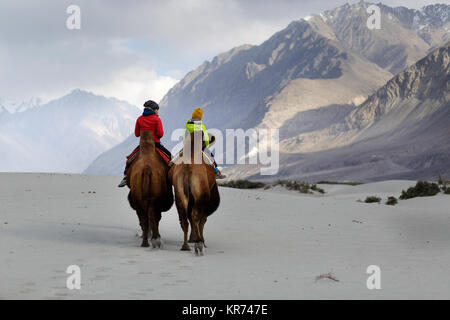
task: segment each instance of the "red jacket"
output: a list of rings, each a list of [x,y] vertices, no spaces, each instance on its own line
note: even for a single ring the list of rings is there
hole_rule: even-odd
[[[141,130],[148,130],[152,132],[155,140],[155,142],[160,142],[160,138],[162,138],[164,134],[162,123],[160,119],[156,114],[152,114],[152,115],[143,116],[143,115],[138,118],[136,122],[135,129],[135,133],[136,137],[139,137],[140,135]]]

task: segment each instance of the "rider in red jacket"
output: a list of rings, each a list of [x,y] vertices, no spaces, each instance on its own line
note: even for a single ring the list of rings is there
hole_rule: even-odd
[[[160,140],[163,136],[164,132],[161,120],[158,115],[159,111],[159,107],[157,103],[153,101],[149,100],[144,105],[144,111],[142,115],[137,119],[135,127],[135,136],[139,138],[141,130],[147,130],[152,131],[155,142],[155,147],[161,150],[170,160],[172,156],[169,150],[168,150],[161,144]],[[119,187],[124,187],[126,184],[126,173],[128,168],[132,162],[135,158],[138,152],[140,147],[139,146],[127,157],[127,161],[123,179],[119,185]]]
[[[154,110],[149,108],[145,108],[143,114],[137,119],[135,127],[135,136],[140,137],[141,130],[147,130],[152,131],[154,137],[155,143],[160,143],[160,138],[162,138],[164,134],[163,128],[161,120],[158,115],[158,109]]]

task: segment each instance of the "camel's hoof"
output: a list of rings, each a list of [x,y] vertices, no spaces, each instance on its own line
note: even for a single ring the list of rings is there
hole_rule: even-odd
[[[196,242],[195,245],[195,253],[198,255],[203,255],[203,243],[199,242]]]
[[[162,243],[161,238],[155,238],[151,240],[152,244],[152,247],[155,248],[160,248],[162,247]]]
[[[141,247],[149,247],[149,245],[148,241],[144,241],[146,242],[142,242]]]
[[[188,246],[190,245],[185,244],[187,245],[183,245],[180,250],[183,251],[189,251],[192,249]]]

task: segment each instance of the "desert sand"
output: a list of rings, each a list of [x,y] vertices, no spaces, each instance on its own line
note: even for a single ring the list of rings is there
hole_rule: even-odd
[[[399,201],[397,207],[383,204],[389,195],[399,196],[402,189],[414,185],[416,181],[386,181],[356,186],[322,185],[327,194],[305,195],[281,189],[269,190],[243,190],[220,188],[221,205],[208,221],[205,228],[206,249],[204,257],[181,251],[182,235],[175,206],[163,216],[160,229],[164,245],[163,249],[140,248],[138,219],[126,200],[128,190],[115,187],[121,177],[27,173],[1,173],[0,181],[0,299],[351,299],[450,299],[450,293],[450,208],[450,196],[442,194],[436,196]],[[68,265],[78,265],[81,270],[81,290],[69,290],[66,286]],[[368,290],[366,268],[375,264],[381,268],[381,289]],[[382,204],[367,204],[356,201],[370,195],[377,195],[383,198]],[[316,277],[330,272],[338,281],[323,279],[316,281]]]

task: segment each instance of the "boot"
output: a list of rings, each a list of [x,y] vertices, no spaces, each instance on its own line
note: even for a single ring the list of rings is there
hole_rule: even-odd
[[[226,176],[222,174],[218,168],[216,166],[215,171],[216,175],[216,179],[225,179],[226,177]]]
[[[118,186],[120,188],[121,188],[127,185],[127,180],[125,175],[124,177]]]

